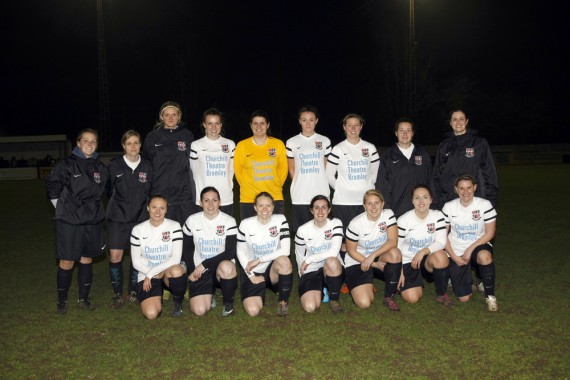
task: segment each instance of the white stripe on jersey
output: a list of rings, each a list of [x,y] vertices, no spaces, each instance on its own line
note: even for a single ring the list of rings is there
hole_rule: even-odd
[[[219,191],[221,200],[221,205],[228,205],[233,204],[233,184],[234,168],[233,161],[235,144],[232,140],[222,137],[216,140],[211,140],[206,137],[204,137],[191,143],[190,160],[190,164],[196,185],[196,204],[199,205],[199,200],[200,193],[205,186],[213,186]]]
[[[379,218],[375,221],[370,221],[365,212],[357,216],[350,222],[346,232],[346,238],[357,243],[357,251],[366,257],[378,249],[385,244],[388,238],[388,228],[392,226],[396,225],[396,219],[391,209],[384,209]],[[347,254],[345,257],[345,267],[348,267],[361,264]]]
[[[168,219],[164,219],[163,223],[157,227],[152,226],[148,220],[135,226],[132,231],[131,236],[131,258],[133,263],[133,267],[138,271],[138,282],[143,281],[146,277],[151,278],[172,266],[181,263],[183,240],[182,229],[178,222]]]
[[[299,134],[287,140],[286,145],[287,155],[288,159],[294,159],[295,165],[295,172],[290,189],[292,204],[309,204],[313,197],[320,194],[330,197],[330,191],[326,175],[325,162],[326,158],[330,153],[332,148],[330,139],[316,133],[309,137]]]
[[[275,260],[278,256],[289,256],[290,252],[290,245],[289,226],[283,214],[273,214],[268,224],[261,224],[256,216],[245,219],[241,222],[238,229],[237,242],[237,256],[242,267],[245,269],[250,261],[260,258],[262,262],[258,266],[254,268],[254,272],[259,274],[264,273],[271,261]]]
[[[397,221],[399,237],[398,242],[398,247],[402,254],[402,264],[410,263],[414,257],[422,248],[429,248],[431,253],[444,249],[446,244],[447,234],[444,215],[441,211],[431,209],[425,219],[421,219],[415,214],[415,210],[411,210],[401,216]]]
[[[192,215],[187,219],[183,227],[184,234],[192,237],[194,242],[195,248],[193,256],[194,263],[196,267],[206,260],[226,251],[226,237],[237,235],[237,227],[235,219],[231,216],[220,211],[214,219],[210,220],[204,215],[204,212],[199,212]]]
[[[475,241],[485,234],[485,224],[495,221],[497,214],[495,209],[489,201],[478,197],[474,197],[470,205],[466,207],[461,205],[459,197],[445,204],[442,211],[445,216],[445,223],[450,226],[450,232],[448,236],[452,249],[457,256],[462,256],[467,248]]]
[[[339,253],[343,238],[343,231],[342,222],[338,219],[334,218],[331,220],[327,219],[326,224],[320,228],[316,226],[313,220],[306,223],[298,228],[295,238],[295,250],[297,265],[299,269],[299,276],[301,276],[300,269],[304,261],[309,264],[305,273],[316,271],[324,266],[325,260],[330,257],[337,257],[341,263],[342,261]]]
[[[328,162],[326,168],[327,177],[329,184],[335,191],[332,202],[333,204],[342,205],[361,205],[363,195],[366,191],[375,187],[376,177],[380,163],[380,159],[375,146],[361,139],[358,144],[352,144],[345,140],[335,146],[328,157]]]

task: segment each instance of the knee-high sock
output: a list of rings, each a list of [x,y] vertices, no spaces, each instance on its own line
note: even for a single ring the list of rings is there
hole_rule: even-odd
[[[58,301],[67,301],[68,295],[72,280],[73,268],[68,270],[63,269],[58,266],[57,275],[57,281]]]
[[[187,277],[184,273],[184,275],[177,277],[173,277],[169,279],[169,287],[172,293],[173,297],[173,301],[178,304],[180,304],[183,302],[184,296],[186,290],[187,282]]]
[[[92,263],[87,264],[79,263],[78,268],[78,276],[79,296],[78,300],[88,300],[91,285],[93,276],[93,270]]]
[[[340,294],[340,289],[342,285],[342,275],[341,275],[333,277],[329,276],[326,277],[326,282],[328,287],[329,295],[330,300],[337,301],[339,300]]]
[[[237,275],[236,277],[229,279],[220,279],[220,285],[223,297],[223,301],[224,305],[226,305],[233,304],[235,292],[237,288]]]
[[[433,277],[434,281],[435,289],[437,296],[441,296],[445,294],[447,290],[449,275],[449,267],[441,269],[433,268]]]
[[[384,296],[389,297],[393,296],[397,292],[397,287],[401,272],[402,264],[401,262],[399,263],[387,263],[384,268],[385,288]]]
[[[109,270],[111,283],[113,288],[113,292],[116,294],[122,294],[123,290],[123,270],[122,261],[115,263],[109,262]]]
[[[491,264],[485,265],[479,265],[479,271],[484,286],[485,296],[495,296],[495,265],[493,261]]]
[[[279,276],[278,284],[279,292],[279,301],[284,301],[288,302],[289,300],[293,282],[293,274],[291,273],[292,274],[280,275]]]
[[[138,276],[138,271],[134,269],[132,262],[130,263],[129,276],[129,280],[128,289],[129,293],[138,291],[137,290]]]

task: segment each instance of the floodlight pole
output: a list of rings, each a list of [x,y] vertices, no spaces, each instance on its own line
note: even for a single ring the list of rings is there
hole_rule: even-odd
[[[97,0],[97,15],[98,37],[98,59],[99,81],[99,150],[111,150],[111,144],[110,140],[111,136],[110,123],[109,97],[107,73],[106,54],[104,32],[104,26],[102,0]]]

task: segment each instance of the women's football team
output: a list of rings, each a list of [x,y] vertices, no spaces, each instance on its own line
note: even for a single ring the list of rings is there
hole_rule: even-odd
[[[374,277],[385,282],[382,302],[389,310],[400,311],[395,295],[411,305],[423,297],[424,281],[434,283],[436,301],[447,308],[454,303],[448,292],[448,283],[459,302],[467,302],[475,289],[484,293],[487,310],[498,311],[492,241],[496,230],[497,175],[487,141],[468,128],[468,117],[462,109],[455,109],[449,114],[452,131],[439,146],[433,171],[426,149],[413,143],[414,123],[407,117],[395,123],[396,143],[380,156],[374,145],[360,138],[365,122],[359,114],[349,114],[341,121],[346,139],[333,147],[329,138],[315,132],[320,115],[315,107],[303,106],[298,114],[301,133],[284,142],[271,136],[269,116],[264,110],[253,111],[250,120],[252,135],[236,144],[223,136],[223,114],[213,107],[203,113],[204,137],[197,140],[182,122],[181,105],[170,101],[160,107],[158,121],[143,143],[140,134],[132,129],[124,133],[121,142],[125,154],[112,160],[108,168],[97,159],[98,132],[87,128],[79,133],[72,154],[56,164],[46,182],[49,199],[55,207],[58,313],[66,315],[74,266],[78,267],[78,309],[94,311],[89,295],[93,274],[92,261],[106,250],[102,224],[107,218],[110,280],[113,293],[111,307],[119,308],[126,302],[138,302],[145,318],[154,320],[161,314],[165,289],[172,295],[174,317],[182,317],[185,295],[191,312],[200,317],[217,306],[216,290],[222,291],[222,317],[234,316],[234,298],[239,282],[243,308],[248,315],[257,316],[264,308],[266,288],[278,294],[278,316],[288,316],[294,269],[290,257],[292,234],[299,281],[298,291],[302,308],[309,314],[328,301],[332,313],[341,313],[340,293],[349,293],[358,308],[369,308],[375,297]],[[288,174],[291,179],[291,227],[285,217],[283,188]],[[233,175],[240,185],[240,224],[234,217]],[[123,288],[123,252],[131,251],[126,294]],[[110,198],[105,215],[102,199],[105,194]]]

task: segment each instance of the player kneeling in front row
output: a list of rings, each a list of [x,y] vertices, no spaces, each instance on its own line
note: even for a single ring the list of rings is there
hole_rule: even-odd
[[[374,298],[373,285],[374,276],[385,280],[384,304],[391,310],[400,311],[399,307],[393,298],[396,293],[402,266],[402,260],[401,253],[397,247],[398,231],[395,217],[391,209],[383,209],[384,201],[381,193],[374,189],[368,191],[364,194],[363,201],[365,212],[352,219],[346,231],[346,245],[348,254],[345,258],[346,272],[346,282],[355,304],[361,308],[369,308]]]
[[[266,192],[261,192],[255,198],[254,206],[257,216],[244,219],[240,224],[238,231],[237,256],[243,269],[241,273],[241,296],[246,313],[251,316],[257,316],[263,308],[266,288],[279,292],[278,305],[278,315],[283,316],[288,315],[288,303],[293,281],[292,266],[289,259],[290,247],[289,225],[283,214],[273,214],[274,204],[272,196]]]
[[[320,307],[322,298],[323,284],[329,289],[330,306],[333,313],[338,313],[343,311],[339,301],[340,291],[343,280],[343,268],[339,252],[343,238],[342,222],[337,218],[329,219],[328,217],[331,211],[331,203],[325,195],[317,195],[311,200],[310,209],[314,219],[302,225],[297,231],[295,238],[295,247],[296,259],[300,278],[299,283],[299,292],[301,304],[304,310],[310,313]]]
[[[154,320],[160,316],[162,308],[163,285],[172,292],[174,305],[172,316],[177,317],[182,316],[182,304],[187,283],[186,271],[181,262],[183,246],[183,238],[182,229],[178,222],[165,218],[168,207],[167,199],[160,195],[152,195],[147,206],[150,219],[135,226],[132,231],[131,238],[131,255],[134,268],[138,271],[137,293],[143,315],[150,320]]]
[[[399,284],[402,299],[409,303],[417,303],[423,295],[423,284],[422,277],[429,281],[435,283],[437,301],[445,306],[452,306],[452,299],[446,294],[449,275],[449,260],[444,251],[447,235],[444,216],[441,211],[431,210],[432,197],[430,189],[424,185],[416,185],[412,191],[412,201],[414,208],[401,216],[397,221],[399,234],[398,247],[402,254],[403,266]]]
[[[471,298],[472,290],[471,266],[477,270],[483,282],[487,308],[490,311],[498,311],[498,305],[495,296],[495,265],[493,261],[493,248],[490,242],[495,237],[496,227],[496,211],[489,200],[473,196],[478,187],[472,176],[465,174],[458,177],[455,182],[455,191],[460,197],[447,203],[443,207],[443,212],[449,233],[447,244],[445,249],[451,259],[450,268],[450,274],[454,292],[461,302],[466,302]]]
[[[234,218],[220,210],[221,200],[218,190],[213,187],[205,187],[200,193],[200,204],[203,210],[190,216],[186,221],[183,228],[184,233],[187,237],[184,248],[184,257],[190,274],[189,278],[190,309],[195,315],[202,316],[211,309],[212,301],[216,287],[221,288],[224,306],[222,313],[223,318],[234,314],[233,304],[235,292],[237,287],[237,273],[235,261],[237,225]]]

